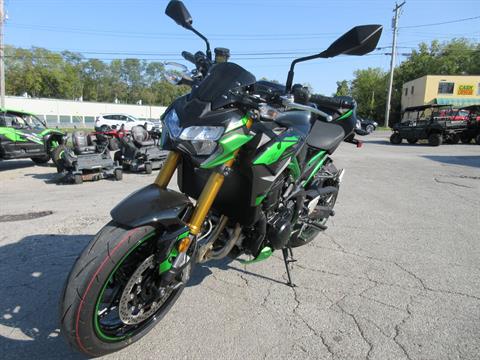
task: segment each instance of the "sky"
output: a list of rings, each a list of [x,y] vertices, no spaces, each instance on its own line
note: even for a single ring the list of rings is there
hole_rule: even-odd
[[[259,78],[264,77],[285,82],[290,62],[295,58],[321,52],[339,36],[354,26],[364,24],[382,24],[384,28],[379,44],[380,49],[367,56],[342,56],[331,59],[319,59],[297,65],[295,75],[295,83],[310,83],[315,92],[330,95],[336,91],[336,80],[352,80],[354,70],[378,66],[388,71],[390,64],[389,49],[392,39],[392,20],[395,1],[388,0],[183,0],[192,15],[194,27],[210,39],[212,47],[228,47],[231,52],[231,61],[238,63]],[[111,59],[132,57],[158,61],[177,61],[190,65],[181,59],[180,54],[182,50],[193,52],[206,49],[203,41],[187,30],[180,27],[164,14],[168,0],[4,0],[7,17],[5,28],[5,43],[19,47],[42,47],[54,51],[66,50],[80,52],[87,58]],[[464,37],[474,41],[480,41],[480,0],[407,0],[399,19],[397,66],[406,57],[402,54],[407,54],[421,42],[434,40],[447,41],[453,38]],[[473,18],[469,20],[455,20]]]

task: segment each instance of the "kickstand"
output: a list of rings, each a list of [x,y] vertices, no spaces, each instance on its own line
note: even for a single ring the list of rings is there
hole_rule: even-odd
[[[289,263],[293,263],[297,261],[293,257],[293,253],[291,248],[287,248],[283,248],[282,251],[285,265],[287,273],[288,279],[287,285],[291,287],[295,287],[296,286],[292,281],[289,265]]]

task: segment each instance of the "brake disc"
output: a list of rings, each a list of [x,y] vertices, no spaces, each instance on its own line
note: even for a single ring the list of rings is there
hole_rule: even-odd
[[[148,285],[145,283],[146,277],[146,273],[155,271],[154,255],[152,255],[142,262],[132,275],[123,290],[119,304],[119,316],[122,322],[129,325],[135,325],[140,323],[152,316],[162,305],[165,299],[171,294],[172,290],[171,288],[165,289],[160,289],[160,298],[147,304],[137,301],[141,294],[141,293],[150,290],[145,288]]]

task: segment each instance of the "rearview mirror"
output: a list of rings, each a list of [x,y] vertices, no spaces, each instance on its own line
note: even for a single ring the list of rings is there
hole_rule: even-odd
[[[354,27],[331,44],[328,49],[318,54],[298,58],[292,61],[288,75],[286,85],[286,91],[289,92],[292,88],[294,73],[294,68],[297,63],[320,58],[328,58],[337,56],[342,54],[349,55],[364,55],[374,50],[378,43],[382,32],[382,25],[363,25]]]
[[[171,18],[179,25],[187,29],[191,29],[193,21],[191,16],[184,4],[178,0],[171,0],[167,6],[166,11],[165,9],[165,14]]]
[[[364,55],[374,50],[378,43],[382,32],[382,25],[363,25],[361,26],[356,26],[332,43],[326,50],[321,53],[321,58],[327,58],[337,56],[342,54],[347,55]]]

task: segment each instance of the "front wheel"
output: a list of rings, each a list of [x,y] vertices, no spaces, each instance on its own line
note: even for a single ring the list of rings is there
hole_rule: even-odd
[[[150,226],[127,229],[111,221],[92,240],[77,260],[66,282],[61,303],[61,321],[62,331],[72,346],[88,356],[100,356],[120,350],[143,337],[161,320],[175,302],[183,290],[191,272],[192,261],[188,261],[176,276],[166,283],[162,279],[162,266],[167,262],[171,263],[178,254],[173,244],[159,240],[162,232]],[[165,254],[161,260],[157,254]],[[194,258],[190,252],[190,259]]]
[[[443,138],[441,134],[439,133],[433,133],[429,135],[428,140],[429,145],[434,146],[439,146],[442,144],[443,140]]]
[[[402,137],[397,133],[393,133],[390,138],[390,142],[395,145],[397,145],[401,143],[402,141]]]

